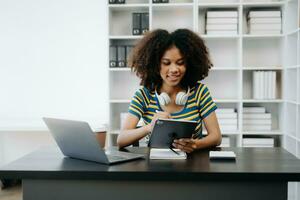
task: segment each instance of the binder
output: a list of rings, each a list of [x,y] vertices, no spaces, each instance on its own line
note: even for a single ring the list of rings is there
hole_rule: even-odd
[[[169,0],[161,0],[161,3],[169,3]]]
[[[110,67],[117,67],[117,46],[113,45],[111,45],[109,49],[111,50],[109,50],[110,62]]]
[[[109,0],[109,4],[116,4],[116,0]]]
[[[125,67],[126,65],[125,66],[126,58],[126,50],[125,46],[118,46],[117,49],[117,66],[120,67]]]
[[[116,0],[116,3],[119,4],[125,4],[125,0]]]
[[[132,13],[132,34],[135,35],[141,35],[141,13]]]
[[[153,0],[152,3],[161,3],[161,1],[159,0]]]
[[[130,67],[128,65],[128,62],[129,56],[134,46],[131,45],[127,45],[126,48],[126,67]]]
[[[145,32],[149,31],[149,13],[141,13],[141,30],[142,34],[147,33]]]

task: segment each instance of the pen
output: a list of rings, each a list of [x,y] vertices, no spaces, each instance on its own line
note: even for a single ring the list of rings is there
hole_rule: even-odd
[[[174,152],[175,154],[180,155],[180,154],[171,147],[170,146],[170,150]]]

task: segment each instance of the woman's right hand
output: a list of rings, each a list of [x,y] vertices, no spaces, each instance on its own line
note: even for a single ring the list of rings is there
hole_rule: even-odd
[[[154,115],[152,120],[150,124],[149,125],[150,129],[149,132],[153,132],[152,131],[156,121],[158,120],[156,119],[166,119],[171,118],[171,117],[170,113],[161,111],[157,111]]]

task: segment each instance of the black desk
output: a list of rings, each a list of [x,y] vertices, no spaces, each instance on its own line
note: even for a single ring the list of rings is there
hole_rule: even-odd
[[[128,199],[132,200],[139,199],[181,199],[201,199],[220,200],[224,199],[237,200],[264,200],[268,199],[277,200],[287,200],[287,181],[300,181],[300,160],[283,149],[279,148],[222,148],[226,150],[232,150],[237,154],[236,162],[216,161],[209,161],[208,151],[197,151],[190,155],[187,160],[140,160],[109,166],[78,160],[63,157],[57,148],[45,148],[32,153],[1,168],[0,173],[0,178],[17,178],[23,180],[23,200],[40,199],[46,200],[67,199]],[[133,152],[148,154],[149,148],[127,148]]]

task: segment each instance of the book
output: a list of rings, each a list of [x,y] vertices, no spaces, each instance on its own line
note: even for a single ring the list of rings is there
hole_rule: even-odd
[[[248,17],[251,18],[255,18],[264,17],[262,18],[269,17],[281,17],[281,11],[277,10],[269,11],[265,10],[267,11],[249,11]]]
[[[243,107],[243,113],[265,113],[266,112],[266,108],[264,107]]]
[[[224,124],[220,125],[221,132],[222,131],[237,131],[238,127],[237,128],[237,124],[233,125],[226,125],[228,124],[225,125]]]
[[[233,125],[237,124],[237,118],[233,119],[227,118],[229,119],[219,118],[218,117],[218,121],[220,125],[226,125],[224,124],[229,125]]]
[[[277,96],[276,91],[276,71],[274,71],[272,72],[271,81],[272,83],[271,96],[273,99],[276,99],[276,94]]]
[[[237,24],[207,24],[206,26],[206,30],[221,30],[230,31],[232,30],[237,31]]]
[[[248,131],[271,131],[271,125],[243,125],[243,130]]]
[[[231,31],[223,30],[206,30],[206,34],[209,35],[234,35],[238,34],[237,30],[229,30]]]
[[[281,30],[281,24],[277,23],[267,24],[251,24],[253,23],[249,24],[249,28],[252,30]]]
[[[117,4],[125,4],[125,0],[115,0]]]
[[[266,17],[264,18],[250,18],[248,22],[250,24],[271,24],[276,23],[281,24],[282,22],[281,17]]]
[[[212,159],[230,159],[235,160],[236,158],[236,154],[232,151],[209,151],[209,158]]]
[[[252,144],[265,145],[265,144],[269,145],[273,145],[274,143],[274,138],[243,138],[243,143],[246,144]]]
[[[238,19],[236,18],[213,18],[211,17],[206,19],[206,24],[236,24],[238,23]]]
[[[143,34],[147,32],[148,30],[149,32],[149,13],[147,12],[145,13],[141,13],[141,33]]]
[[[206,15],[208,19],[209,18],[215,18],[213,17],[217,18],[215,17],[223,18],[227,18],[238,17],[238,12],[236,11],[207,11]]]
[[[244,125],[271,125],[271,119],[244,119],[243,122]]]
[[[132,34],[135,35],[141,35],[141,13],[132,13]]]
[[[215,111],[217,113],[236,113],[234,108],[220,108]]]
[[[225,119],[229,118],[232,119],[236,119],[237,117],[237,113],[216,113],[218,119],[222,119],[220,118]]]
[[[132,45],[126,45],[126,67],[128,67],[128,60],[132,50],[133,50],[134,46]]]
[[[249,34],[253,35],[256,34],[265,34],[263,35],[271,34],[269,35],[274,34],[276,35],[277,34],[281,34],[281,30],[251,30],[250,29]]]
[[[109,4],[115,4],[116,2],[116,0],[109,0]]]
[[[179,149],[173,149],[174,151],[168,148],[151,148],[149,158],[152,159],[185,159],[187,158],[187,154]]]
[[[113,45],[111,45],[109,49],[110,63],[110,67],[117,67],[117,46]]]
[[[120,67],[125,67],[126,65],[126,50],[125,46],[118,46],[117,49],[117,66]]]
[[[271,113],[243,113],[243,117],[244,121],[246,119],[271,119]]]

